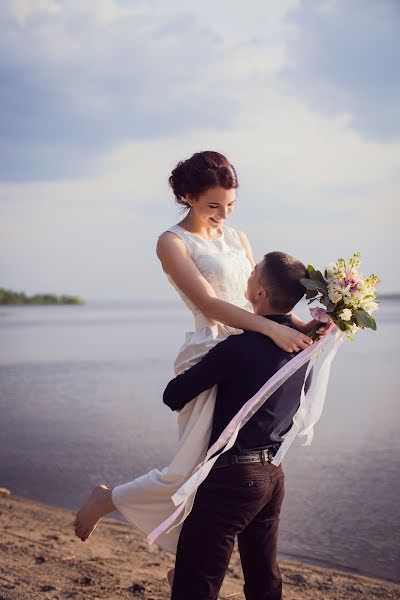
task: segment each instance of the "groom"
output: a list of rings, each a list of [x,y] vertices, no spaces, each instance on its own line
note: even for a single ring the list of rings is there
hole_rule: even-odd
[[[282,596],[282,581],[276,557],[279,519],[284,492],[284,475],[281,466],[275,467],[271,462],[299,406],[307,364],[296,372],[278,389],[240,430],[234,446],[217,460],[208,477],[198,489],[192,511],[184,522],[178,544],[171,600],[216,600],[226,572],[237,535],[245,584],[244,589],[246,600],[280,600]],[[164,392],[164,402],[173,410],[180,410],[201,392],[219,384],[209,447],[216,441],[226,426],[246,401],[254,395],[270,377],[295,356],[279,348],[269,338],[253,331],[230,337],[216,346],[197,364],[171,381]],[[305,293],[299,279],[307,277],[306,267],[299,260],[280,252],[270,252],[256,265],[248,281],[246,296],[253,306],[255,313],[293,328],[290,312]]]

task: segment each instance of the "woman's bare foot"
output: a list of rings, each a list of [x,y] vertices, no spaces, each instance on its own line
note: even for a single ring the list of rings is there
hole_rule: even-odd
[[[171,589],[172,591],[174,577],[175,569],[173,568],[167,572],[167,579]]]
[[[101,518],[107,514],[116,510],[116,508],[112,501],[112,491],[104,485],[99,485],[94,488],[89,498],[79,511],[76,516],[74,524],[75,535],[83,541],[87,540],[93,532]]]

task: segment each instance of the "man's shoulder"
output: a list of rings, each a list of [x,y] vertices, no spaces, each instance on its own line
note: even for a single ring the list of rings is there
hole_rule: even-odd
[[[220,343],[210,351],[210,357],[215,352],[214,357],[219,365],[229,365],[230,378],[238,377],[242,377],[244,371],[256,377],[261,374],[267,378],[279,369],[284,364],[293,357],[292,355],[286,352],[278,346],[268,337],[262,334],[255,332],[246,331],[240,334],[232,335]]]
[[[239,356],[244,355],[248,355],[255,351],[267,352],[274,351],[275,348],[279,350],[279,349],[270,338],[260,333],[249,331],[244,331],[243,333],[229,336],[225,341],[218,345],[227,352],[231,352],[236,354]]]
[[[244,345],[252,345],[257,344],[255,345],[271,346],[275,346],[274,342],[267,336],[258,332],[248,331],[244,331],[241,335],[242,340]]]
[[[236,348],[240,351],[242,355],[250,356],[256,353],[260,356],[268,358],[268,361],[279,362],[283,359],[290,359],[291,355],[281,348],[269,337],[257,332],[245,331],[244,333],[238,336],[230,336],[240,338],[236,343]]]
[[[216,348],[225,353],[234,353],[238,355],[247,355],[253,351],[257,351],[272,356],[276,356],[278,360],[283,355],[285,356],[289,354],[275,344],[271,338],[260,333],[251,331],[244,331],[243,333],[229,336],[228,338],[218,344]]]
[[[246,331],[242,333],[229,335],[226,339],[217,344],[213,349],[225,354],[232,353],[239,353],[247,348],[257,342],[257,337],[259,334],[252,332],[248,332]]]

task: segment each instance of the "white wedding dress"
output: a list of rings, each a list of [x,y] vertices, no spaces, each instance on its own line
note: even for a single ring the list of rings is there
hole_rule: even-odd
[[[171,497],[191,475],[204,458],[206,454],[210,438],[217,385],[190,401],[178,414],[178,444],[176,453],[170,465],[161,470],[155,469],[131,482],[115,487],[112,492],[112,498],[115,506],[129,521],[147,535],[174,512],[176,508]],[[195,234],[191,234],[176,224],[168,230],[178,236],[185,244],[192,259],[202,274],[212,286],[218,298],[250,311],[251,307],[244,295],[252,267],[246,255],[238,234],[235,230],[224,225],[222,229],[222,234],[218,239],[207,240]],[[175,362],[176,375],[183,372],[198,362],[212,347],[232,334],[238,334],[242,331],[208,320],[175,285],[169,276],[168,278],[194,316],[195,332],[186,334],[186,340],[179,353]],[[175,553],[181,526],[178,526],[157,538],[157,545]],[[193,498],[185,509],[184,518],[190,512],[193,502]]]

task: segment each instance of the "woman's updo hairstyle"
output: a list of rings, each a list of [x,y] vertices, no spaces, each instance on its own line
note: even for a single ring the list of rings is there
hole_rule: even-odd
[[[177,203],[189,208],[189,204],[186,200],[186,195],[191,195],[197,197],[209,189],[216,187],[222,187],[226,189],[238,189],[238,184],[237,175],[235,169],[228,161],[226,157],[219,153],[214,151],[203,151],[194,154],[192,157],[184,161],[179,162],[169,177],[169,183],[175,196]]]

